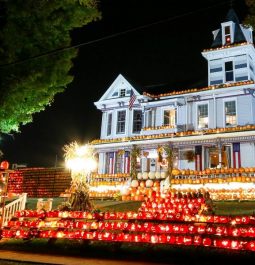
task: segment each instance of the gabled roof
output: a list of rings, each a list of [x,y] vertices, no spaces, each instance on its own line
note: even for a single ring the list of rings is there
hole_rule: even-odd
[[[235,28],[234,37],[234,43],[246,42],[246,39],[244,35],[240,26],[240,23],[236,13],[232,7],[228,12],[226,18],[223,22],[233,21],[231,22],[235,23],[235,25],[234,30]],[[211,46],[212,48],[219,47],[223,45],[222,40],[222,29],[221,26]]]
[[[118,95],[118,91],[123,88],[128,90],[129,93],[132,89],[136,95],[140,95],[142,94],[141,89],[140,87],[135,86],[128,81],[122,74],[119,74],[117,77],[110,86],[99,100],[100,101],[102,101],[114,98],[116,96],[113,96],[116,92]],[[128,98],[130,93],[125,96]]]

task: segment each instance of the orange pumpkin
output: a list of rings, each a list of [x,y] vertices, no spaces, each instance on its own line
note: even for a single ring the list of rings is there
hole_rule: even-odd
[[[172,175],[176,176],[180,174],[180,171],[177,169],[173,169],[172,171]]]

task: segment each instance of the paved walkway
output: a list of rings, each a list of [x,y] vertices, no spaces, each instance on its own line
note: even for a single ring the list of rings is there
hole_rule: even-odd
[[[34,262],[55,265],[79,265],[83,264],[90,265],[155,265],[159,263],[152,263],[140,261],[132,261],[118,260],[100,259],[81,257],[62,256],[58,255],[40,254],[23,252],[19,252],[6,250],[0,250],[0,262],[3,260],[19,261],[28,262]],[[163,265],[162,262],[161,265]]]

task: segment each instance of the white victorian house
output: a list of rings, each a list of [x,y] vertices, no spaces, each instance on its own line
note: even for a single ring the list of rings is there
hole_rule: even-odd
[[[226,19],[217,30],[213,31],[213,42],[211,48],[204,50],[201,55],[208,61],[208,87],[196,88],[179,91],[172,91],[162,94],[150,94],[140,88],[133,85],[124,77],[120,74],[106,91],[104,95],[94,104],[102,113],[101,138],[92,142],[99,155],[99,174],[130,173],[130,151],[134,145],[141,149],[140,172],[156,172],[165,170],[164,161],[158,161],[157,149],[161,146],[170,145],[174,151],[174,168],[185,169],[202,170],[206,168],[225,167],[255,167],[255,63],[255,51],[253,43],[252,28],[241,24],[232,8],[228,13]],[[129,105],[131,92],[137,97],[131,109]]]

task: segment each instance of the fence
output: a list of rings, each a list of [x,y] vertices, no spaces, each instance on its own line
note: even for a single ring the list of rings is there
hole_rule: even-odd
[[[15,212],[18,211],[24,210],[26,205],[27,197],[27,193],[22,193],[19,197],[19,198],[13,201],[4,207],[4,209],[0,208],[1,214],[2,212],[2,217],[1,222],[2,226],[6,225],[9,220],[13,217]]]

